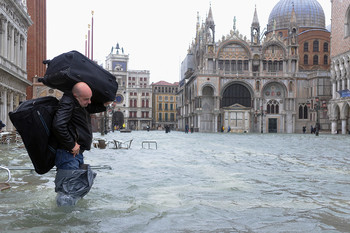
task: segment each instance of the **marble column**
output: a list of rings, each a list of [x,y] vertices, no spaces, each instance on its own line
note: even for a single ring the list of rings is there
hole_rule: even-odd
[[[27,61],[26,63],[27,57],[27,42],[26,38],[23,38],[23,46],[21,47],[23,47],[22,51],[23,49],[22,64],[22,68],[23,70],[27,70]]]
[[[337,120],[331,120],[331,132],[332,134],[336,134],[337,128]]]
[[[15,62],[14,60],[14,56],[15,40],[15,30],[13,26],[11,26],[10,29],[11,30],[10,33],[11,34],[9,52],[10,52],[9,56],[9,60],[14,63]]]
[[[341,89],[341,80],[337,80],[337,91],[340,91]]]
[[[346,119],[341,119],[342,127],[342,134],[346,134],[347,132],[346,131],[347,127],[347,123]]]
[[[7,124],[7,115],[8,111],[7,104],[7,96],[8,94],[6,89],[1,92],[1,100],[2,104],[1,109],[1,119],[6,126]]]
[[[201,115],[198,115],[198,119],[197,126],[199,131],[200,131],[201,121],[200,117],[201,119]]]
[[[6,58],[8,58],[8,21],[5,20],[4,23],[4,29],[3,46],[2,55]]]
[[[332,81],[332,98],[335,99],[336,97],[336,92],[337,94],[336,89],[336,81]]]
[[[11,91],[9,92],[10,96],[9,98],[10,100],[10,106],[9,111],[13,111],[14,96],[14,95],[13,91]]]

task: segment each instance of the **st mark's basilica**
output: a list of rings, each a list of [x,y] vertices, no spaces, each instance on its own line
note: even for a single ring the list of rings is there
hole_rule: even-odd
[[[274,7],[270,13],[267,26],[261,26],[258,17],[258,9],[252,12],[251,33],[248,39],[240,34],[234,22],[232,29],[227,35],[220,38],[215,34],[215,9],[210,6],[208,14],[204,22],[200,23],[198,15],[195,37],[181,65],[181,77],[179,89],[178,107],[179,111],[178,124],[179,129],[184,129],[187,125],[199,132],[217,132],[229,129],[233,132],[252,132],[301,133],[304,126],[308,132],[317,126],[320,131],[330,131],[330,123],[327,114],[327,106],[332,96],[332,87],[330,75],[330,30],[326,29],[324,12],[317,0],[281,0]]]

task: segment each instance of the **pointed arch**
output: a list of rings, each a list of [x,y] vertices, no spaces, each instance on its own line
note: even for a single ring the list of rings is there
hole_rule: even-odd
[[[273,97],[274,96],[276,97],[274,98],[280,99],[285,97],[288,96],[288,90],[285,84],[281,82],[272,81],[265,83],[262,89],[262,95],[266,98],[268,99]]]
[[[346,12],[344,20],[345,24],[344,22],[344,35],[345,37],[349,37],[350,35],[350,6],[349,6]]]
[[[270,41],[266,43],[265,42],[262,48],[262,54],[263,58],[265,58],[266,60],[267,49],[272,46],[276,46],[282,49],[283,53],[283,59],[286,59],[287,55],[287,49],[282,42],[281,42],[277,40],[273,40],[275,41]]]
[[[217,51],[216,56],[218,58],[220,58],[220,54],[223,52],[224,48],[229,46],[232,45],[236,45],[236,47],[240,47],[244,49],[247,55],[248,60],[249,59],[252,57],[252,53],[249,46],[246,42],[238,40],[228,40],[222,43],[221,43]]]

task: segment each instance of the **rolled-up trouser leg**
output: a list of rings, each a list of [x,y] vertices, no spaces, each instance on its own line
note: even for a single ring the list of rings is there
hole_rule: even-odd
[[[80,169],[72,170],[62,169],[58,169],[56,174],[55,183],[56,187],[55,188],[55,192],[57,192],[57,196],[56,201],[58,206],[71,206],[76,204],[78,200],[85,196],[90,190],[93,184],[94,178],[96,177],[96,173],[92,171],[89,165],[85,164]]]

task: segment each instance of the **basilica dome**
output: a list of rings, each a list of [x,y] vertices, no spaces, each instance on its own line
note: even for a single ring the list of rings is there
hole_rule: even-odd
[[[276,30],[288,28],[290,24],[291,16],[293,8],[294,7],[296,17],[297,25],[300,27],[316,28],[320,28],[325,29],[325,15],[322,7],[317,0],[280,0],[275,6],[271,12],[269,16],[268,25],[268,31],[272,31],[274,26],[274,21],[276,21]]]

